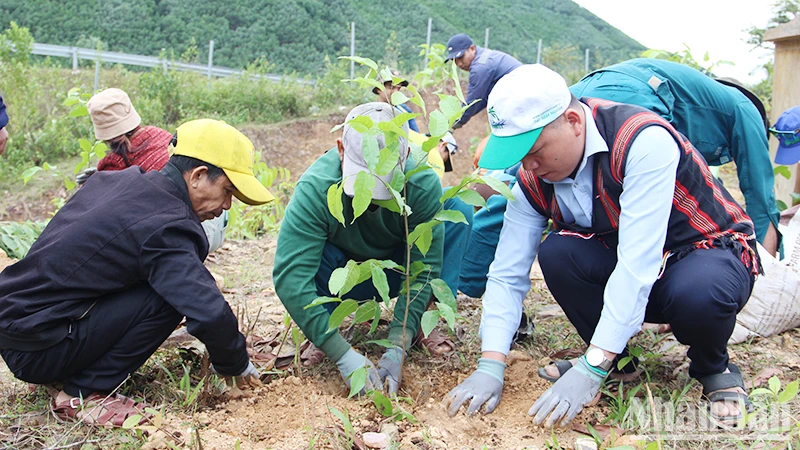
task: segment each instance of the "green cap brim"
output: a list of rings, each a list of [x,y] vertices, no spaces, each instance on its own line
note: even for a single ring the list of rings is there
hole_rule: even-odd
[[[492,134],[489,139],[479,161],[478,167],[491,170],[500,170],[508,168],[514,165],[522,160],[532,147],[542,131],[543,127],[513,136],[502,137]]]

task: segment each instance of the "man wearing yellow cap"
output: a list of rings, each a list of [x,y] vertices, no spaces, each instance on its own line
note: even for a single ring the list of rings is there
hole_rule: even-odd
[[[63,389],[55,397],[52,410],[61,417],[120,427],[127,417],[143,412],[145,404],[114,393],[130,374],[138,369],[185,317],[188,331],[206,344],[214,370],[230,381],[237,376],[240,383],[258,384],[258,374],[247,356],[244,336],[239,332],[237,320],[203,263],[208,251],[208,242],[200,222],[219,216],[231,206],[232,195],[249,204],[262,204],[274,198],[253,175],[253,144],[240,132],[223,122],[205,119],[188,122],[177,129],[174,153],[162,171],[145,173],[138,167],[96,174],[58,211],[25,258],[0,273],[0,354],[16,377],[33,384],[63,383]]]

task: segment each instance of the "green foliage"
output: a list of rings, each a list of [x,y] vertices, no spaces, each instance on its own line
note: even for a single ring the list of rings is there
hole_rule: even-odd
[[[57,2],[46,0],[6,0],[0,4],[0,29],[14,21],[33,30],[37,42],[65,45],[81,44],[93,48],[100,42],[109,50],[156,56],[163,48],[172,49],[179,55],[194,47],[192,59],[207,60],[208,42],[214,39],[214,64],[240,68],[259,57],[264,57],[282,73],[314,74],[322,69],[324,58],[343,53],[350,45],[350,22],[356,22],[356,50],[360,54],[407,71],[423,62],[416,52],[418,44],[426,41],[426,17],[433,18],[432,42],[444,43],[453,34],[466,32],[481,44],[486,23],[492,26],[491,48],[503,50],[528,62],[536,61],[537,39],[542,38],[547,46],[559,42],[566,46],[594,49],[618,62],[643,49],[641,45],[575,3],[552,0],[517,0],[493,5],[489,8],[479,0],[465,0],[459,3],[457,20],[453,20],[453,4],[444,0],[412,0],[401,7],[414,14],[393,14],[386,3],[351,0],[287,0],[280,2],[257,2],[249,0],[233,0],[225,3],[176,0],[167,2],[143,0],[116,1],[76,0]]]
[[[261,159],[261,151],[255,154],[254,176],[274,195],[275,200],[263,205],[251,206],[238,201],[233,202],[229,214],[229,220],[226,235],[232,238],[239,238],[252,239],[266,233],[275,233],[279,228],[279,224],[283,217],[286,206],[294,190],[294,184],[291,180],[291,175],[289,169],[269,167]]]
[[[29,222],[4,222],[0,223],[0,250],[4,251],[10,258],[19,259],[23,258],[28,252],[31,246],[45,228],[46,222]]]

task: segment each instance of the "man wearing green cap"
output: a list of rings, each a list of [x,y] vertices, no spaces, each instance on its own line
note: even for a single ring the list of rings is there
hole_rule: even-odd
[[[239,332],[237,320],[204,264],[209,244],[200,222],[217,217],[230,207],[232,195],[251,205],[266,203],[274,198],[253,175],[253,145],[246,136],[223,122],[204,119],[181,124],[173,141],[176,150],[162,171],[145,173],[138,167],[94,174],[52,219],[25,258],[0,273],[0,354],[16,377],[33,384],[63,383],[63,389],[55,396],[52,407],[57,416],[106,425],[121,426],[128,416],[144,413],[145,404],[117,394],[118,387],[147,360],[185,316],[188,331],[206,344],[213,369],[228,380],[246,384],[259,384],[258,375],[247,354],[244,336]]]
[[[490,267],[481,323],[482,354],[475,372],[448,394],[451,415],[469,400],[468,414],[477,412],[483,405],[489,413],[501,402],[506,356],[521,315],[522,303],[530,286],[529,270],[537,255],[546,285],[588,347],[584,356],[542,368],[538,375],[554,383],[529,409],[535,424],[566,425],[594,398],[631,337],[640,330],[643,321],[669,324],[677,340],[688,346],[689,374],[701,383],[713,419],[729,425],[743,418],[749,403],[738,368],[728,360],[727,344],[739,311],[747,301],[760,266],[752,221],[710,172],[700,153],[663,118],[641,107],[588,98],[575,99],[561,76],[539,64],[522,66],[499,81],[489,98],[488,111],[492,132],[479,166],[497,170],[523,162],[513,189],[515,200],[508,203],[495,260]],[[542,243],[541,237],[549,219],[555,228]]]

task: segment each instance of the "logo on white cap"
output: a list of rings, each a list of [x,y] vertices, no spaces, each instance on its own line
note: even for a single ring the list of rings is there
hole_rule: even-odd
[[[491,92],[488,98],[488,115],[493,134],[500,137],[513,136],[544,127],[564,113],[570,104],[572,96],[563,77],[541,64],[522,65],[500,79]]]

